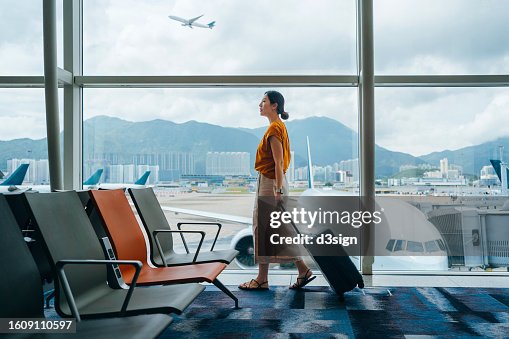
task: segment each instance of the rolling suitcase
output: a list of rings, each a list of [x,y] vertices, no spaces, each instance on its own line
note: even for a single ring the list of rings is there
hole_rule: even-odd
[[[322,272],[329,284],[339,297],[341,300],[345,300],[343,294],[354,289],[355,287],[364,288],[364,283],[362,275],[341,246],[337,247],[337,256],[316,256],[312,254],[315,252],[315,246],[320,246],[315,244],[311,245],[307,245],[306,248],[315,262]],[[325,233],[333,233],[329,231]]]
[[[342,246],[336,246],[337,255],[332,256],[314,255],[313,253],[319,252],[316,244],[307,244],[305,247],[323,274],[329,284],[342,302],[344,299],[344,293],[353,290],[355,287],[364,288],[364,283],[363,278],[357,268],[343,248]],[[300,233],[292,219],[291,223],[296,232]],[[321,232],[331,234],[333,233],[329,230]],[[282,211],[286,211],[283,205],[280,205]]]

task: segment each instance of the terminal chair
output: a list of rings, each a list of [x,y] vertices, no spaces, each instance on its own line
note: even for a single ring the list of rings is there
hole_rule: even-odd
[[[19,226],[38,269],[42,279],[50,284],[54,278],[51,266],[44,249],[42,238],[35,226],[35,224],[26,205],[26,201],[23,193],[13,193],[3,195],[4,196],[9,206],[11,211]],[[46,308],[49,308],[50,301],[54,296],[54,290],[46,296]]]
[[[0,226],[2,233],[0,240],[0,247],[2,251],[0,258],[0,267],[2,267],[3,276],[0,280],[0,288],[3,292],[0,301],[0,318],[44,318],[43,305],[43,290],[39,271],[18,227],[15,219],[8,206],[4,196],[0,195]],[[133,316],[129,317],[81,321],[79,312],[71,315],[77,319],[76,328],[76,333],[72,334],[73,338],[110,338],[115,336],[144,339],[157,337],[171,322],[172,318],[163,314]],[[55,334],[51,333],[26,335],[26,333],[21,337],[50,338],[56,337],[61,338],[63,334]],[[73,297],[69,289],[65,289],[66,295],[72,309],[75,309]],[[65,277],[63,271],[61,276]]]
[[[135,268],[138,264],[131,261],[119,267],[127,266],[133,267],[134,274],[130,279],[132,283],[129,289],[113,289],[106,283],[107,279],[106,266],[102,265],[84,265],[75,261],[97,260],[104,262],[103,250],[88,218],[80,200],[74,191],[67,192],[25,194],[27,204],[42,235],[49,258],[56,273],[58,267],[57,262],[68,259],[73,260],[72,265],[66,266],[66,275],[73,292],[77,308],[83,317],[97,317],[118,315],[120,306],[124,303],[123,312],[127,315],[154,313],[181,313],[205,288],[198,284],[190,284],[144,288],[136,288],[133,293],[137,272],[142,268]],[[60,315],[66,317],[71,316],[71,309],[64,293],[64,288],[58,279],[55,283],[55,308]],[[130,296],[129,304],[125,306],[126,300]],[[123,258],[127,260],[132,260],[137,258]]]
[[[211,250],[207,251],[200,250],[195,253],[190,253],[182,234],[181,235],[187,253],[176,253],[173,248],[173,240],[172,233],[162,233],[158,230],[171,230],[163,211],[152,188],[143,188],[139,189],[128,189],[137,211],[148,235],[149,239],[151,257],[151,261],[157,266],[169,266],[211,262],[223,262],[229,265],[239,252],[235,249],[219,250],[214,250],[214,246],[221,229],[221,224],[215,223],[190,223],[193,224],[217,226],[218,228]],[[178,223],[177,226],[179,228],[186,223]]]
[[[167,267],[152,267],[148,261],[148,250],[143,233],[132,209],[123,190],[92,190],[88,192],[100,216],[107,234],[112,242],[113,249],[119,259],[133,259],[141,261],[144,265],[137,282],[138,285],[148,285],[175,284],[191,282],[207,282],[212,283],[234,300],[236,309],[238,306],[238,300],[216,277],[226,268],[226,264],[217,262]],[[135,270],[130,267],[121,267],[122,275],[128,285],[134,276]],[[164,230],[169,233],[196,233],[201,234],[203,242],[204,232],[200,231],[183,231]]]

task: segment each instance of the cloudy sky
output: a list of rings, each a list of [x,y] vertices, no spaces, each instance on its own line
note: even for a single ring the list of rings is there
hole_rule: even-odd
[[[84,71],[86,75],[171,75],[326,74],[353,75],[356,71],[355,0],[259,0],[255,1],[221,0],[210,1],[196,0],[84,0]],[[505,17],[509,11],[509,2],[502,0],[376,0],[375,5],[375,74],[509,74],[509,24]],[[509,136],[509,90],[505,88],[376,88],[376,143],[389,149],[419,155],[446,149],[455,149],[484,142],[500,136]],[[84,94],[84,118],[100,115],[116,116],[131,121],[141,121],[159,118],[180,122],[195,120],[226,126],[259,127],[267,123],[258,114],[257,106],[265,88],[248,89],[85,89]],[[42,0],[1,0],[0,5],[0,75],[42,75]],[[280,88],[286,99],[292,119],[313,116],[329,116],[357,131],[357,88]],[[44,94],[42,89],[0,89],[0,141],[23,137],[40,138],[45,136]],[[167,18],[169,14],[189,18],[202,14],[201,23],[216,21],[215,29],[186,28]],[[61,22],[59,18],[59,65],[62,65]]]

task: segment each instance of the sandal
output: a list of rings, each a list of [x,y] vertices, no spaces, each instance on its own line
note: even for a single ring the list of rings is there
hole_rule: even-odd
[[[268,285],[268,281],[267,281],[260,283],[255,279],[251,279],[251,281],[244,283],[238,286],[239,289],[246,290],[267,290],[269,289]],[[257,284],[253,287],[252,288],[253,283]],[[267,286],[262,286],[265,285]]]
[[[313,276],[311,272],[309,276],[306,275],[312,270],[308,269],[306,272],[304,277],[297,277],[297,281],[292,285],[288,288],[291,289],[301,289],[316,278],[316,276]]]

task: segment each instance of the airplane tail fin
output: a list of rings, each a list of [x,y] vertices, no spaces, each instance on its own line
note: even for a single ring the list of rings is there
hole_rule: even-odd
[[[213,21],[207,24],[210,29],[212,29],[215,25],[215,23],[217,22]]]
[[[152,171],[147,171],[133,184],[138,185],[145,185],[151,172]]]
[[[308,165],[308,188],[313,189],[314,189],[314,182],[312,165],[310,148],[309,139],[309,137],[305,137],[307,138],[307,147]]]
[[[498,178],[502,183],[501,172],[501,161],[499,160],[490,160],[490,162],[496,173]],[[506,168],[507,174],[508,179],[509,177],[509,168]],[[509,189],[509,185],[508,183],[508,187]]]
[[[92,185],[90,186],[96,185],[98,184],[103,172],[103,169],[99,169],[91,175],[84,183],[83,181],[83,185]]]
[[[29,166],[29,164],[21,164],[8,178],[3,181],[0,185],[7,186],[12,186],[21,185],[24,180],[27,171]]]

